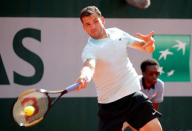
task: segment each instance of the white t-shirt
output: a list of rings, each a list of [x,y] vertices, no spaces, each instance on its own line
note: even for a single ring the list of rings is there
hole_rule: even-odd
[[[163,96],[164,86],[164,82],[159,79],[157,79],[157,81],[154,86],[148,89],[145,88],[144,86],[145,86],[143,82],[143,77],[141,76],[139,76],[141,87],[141,91],[149,97],[149,98],[152,102],[153,103],[159,103],[163,102]]]
[[[117,100],[123,97],[133,93],[140,90],[140,85],[138,76],[129,59],[127,55],[127,49],[128,45],[132,44],[137,38],[131,36],[127,33],[117,28],[108,28],[110,29],[106,29],[106,30],[110,37],[98,40],[91,38],[88,39],[88,42],[83,51],[82,56],[83,62],[87,59],[93,58],[96,59],[96,65],[95,72],[93,78],[96,88],[98,99],[98,103],[109,103]]]

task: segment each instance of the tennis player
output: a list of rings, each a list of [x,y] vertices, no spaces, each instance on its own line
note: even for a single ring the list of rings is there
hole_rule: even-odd
[[[136,38],[121,30],[117,28],[112,28],[106,29],[104,26],[104,18],[98,8],[94,6],[89,6],[82,9],[80,16],[83,28],[88,34],[90,36],[87,44],[84,49],[82,53],[82,57],[84,64],[82,68],[81,73],[76,82],[80,82],[79,90],[86,87],[88,83],[93,79],[95,83],[98,98],[98,102],[99,112],[98,110],[99,122],[98,131],[121,131],[122,127],[124,121],[126,121],[132,126],[136,129],[140,131],[161,131],[162,129],[161,125],[158,119],[159,113],[155,111],[152,105],[147,96],[143,94],[140,90],[141,89],[138,76],[127,55],[127,47],[137,49],[144,52],[149,53],[153,52],[155,48],[154,45],[154,41],[152,37],[153,32],[146,36],[139,34],[137,34],[141,39]]]
[[[141,87],[141,91],[146,95],[147,95],[152,102],[154,108],[158,111],[159,105],[159,104],[163,102],[164,83],[164,82],[158,78],[160,73],[160,69],[159,64],[156,60],[152,59],[147,59],[142,62],[140,68],[141,66],[142,75],[139,76]],[[124,131],[128,126],[134,131],[136,129],[134,129],[130,126],[129,126],[127,122],[124,122],[122,130]]]

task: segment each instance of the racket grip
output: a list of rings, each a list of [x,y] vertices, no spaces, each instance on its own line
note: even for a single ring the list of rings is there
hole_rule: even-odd
[[[65,89],[67,92],[70,92],[75,90],[79,87],[80,83],[76,83],[70,86]]]

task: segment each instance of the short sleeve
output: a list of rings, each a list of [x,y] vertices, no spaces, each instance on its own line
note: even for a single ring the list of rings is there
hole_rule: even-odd
[[[156,86],[157,86],[156,89],[157,87],[156,91],[157,89],[157,94],[155,98],[152,99],[152,102],[155,103],[159,103],[163,102],[163,99],[164,95],[163,97],[164,89],[164,82],[160,80],[159,80]]]
[[[87,44],[83,50],[82,54],[81,58],[82,56],[82,61],[84,62],[88,59],[95,59],[95,56],[93,50],[89,44]]]
[[[115,32],[116,30],[117,35],[121,35],[119,36],[125,41],[126,41],[127,46],[131,45],[131,44],[135,42],[133,41],[138,41],[139,39],[122,30],[117,28],[114,28]]]
[[[125,32],[123,32],[123,36],[128,39],[128,41],[127,46],[128,46],[134,43],[134,41],[138,41],[138,38],[135,37]]]

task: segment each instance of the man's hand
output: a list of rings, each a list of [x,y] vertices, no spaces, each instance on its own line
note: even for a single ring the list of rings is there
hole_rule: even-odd
[[[151,33],[147,35],[143,35],[139,33],[137,33],[137,36],[141,38],[145,43],[142,47],[147,53],[152,53],[154,51],[155,47],[154,43],[155,45],[155,41],[152,37],[153,33],[154,34],[153,30]]]
[[[78,83],[80,83],[79,88],[78,86],[77,91],[79,91],[84,88],[86,88],[86,87],[88,84],[87,78],[84,78],[80,76],[76,81]]]
[[[79,77],[76,81],[76,82],[80,83],[80,84],[77,90],[79,91],[84,88],[88,85],[88,82],[90,82],[93,76],[95,68],[96,62],[96,60],[94,59],[87,59],[84,63],[84,65],[81,71],[81,75]]]

